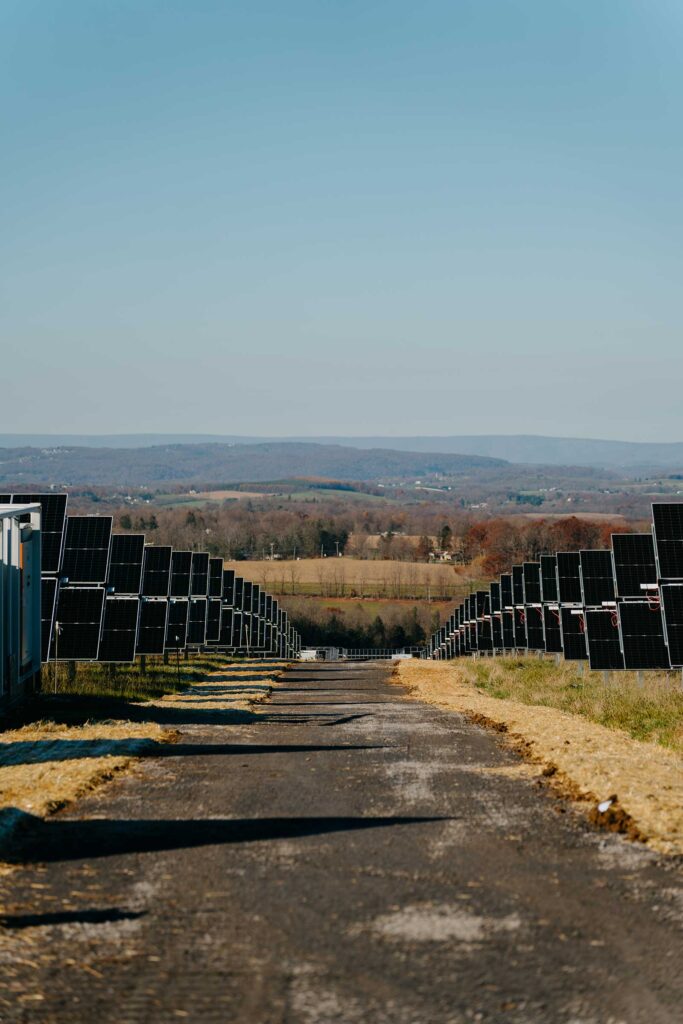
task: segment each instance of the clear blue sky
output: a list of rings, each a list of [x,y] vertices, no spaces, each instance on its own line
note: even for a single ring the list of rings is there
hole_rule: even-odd
[[[679,0],[307,0],[4,0],[0,12],[0,102],[2,106],[0,315],[3,343],[0,431],[351,434],[543,433],[645,440],[681,439],[683,291],[683,8]]]

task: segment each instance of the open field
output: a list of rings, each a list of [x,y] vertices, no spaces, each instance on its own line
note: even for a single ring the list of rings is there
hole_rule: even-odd
[[[155,496],[154,504],[163,507],[190,506],[203,506],[207,504],[253,499],[257,500],[274,496],[269,492],[261,492],[224,489],[211,491],[160,494]]]
[[[460,600],[473,589],[483,584],[485,579],[476,563],[466,566],[380,560],[366,560],[347,557],[330,557],[319,559],[303,559],[287,561],[248,561],[226,562],[224,567],[234,569],[236,573],[264,586],[273,594],[310,595],[350,597]]]
[[[604,684],[601,673],[586,673],[580,677],[575,666],[529,657],[440,662],[409,661],[398,665],[395,679],[409,688],[414,698],[463,713],[469,718],[499,730],[529,763],[543,766],[543,773],[562,794],[571,796],[594,822],[648,842],[653,848],[666,853],[683,854],[683,695],[678,688],[678,679],[664,673],[648,673],[645,687],[639,688],[634,673],[619,673],[611,685]],[[607,804],[601,812],[597,805],[604,800]]]

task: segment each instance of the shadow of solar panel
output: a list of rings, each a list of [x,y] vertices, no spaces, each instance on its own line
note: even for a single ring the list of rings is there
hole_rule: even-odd
[[[542,555],[540,559],[541,573],[541,600],[545,603],[554,603],[558,601],[557,573],[557,559],[555,555]]]
[[[187,634],[187,643],[194,646],[202,646],[205,642],[206,636],[207,614],[207,598],[191,598],[189,606]]]
[[[604,602],[614,602],[616,598],[613,564],[611,550],[580,550],[580,569],[584,607],[598,607]]]
[[[57,578],[53,576],[43,576],[41,580],[41,660],[44,662],[48,661],[50,653],[50,645],[54,623],[57,588]]]
[[[503,635],[503,646],[505,650],[510,651],[515,648],[514,615],[512,611],[505,609],[502,613]]]
[[[683,503],[654,503],[653,509],[654,533],[656,552],[660,578],[666,580],[683,579]]]
[[[98,654],[105,594],[104,587],[63,587],[58,590],[55,620],[55,631],[59,634],[54,636],[51,648],[51,657],[58,660],[89,661],[97,661]]]
[[[665,633],[671,666],[677,668],[683,667],[683,584],[663,584],[661,588],[661,595]]]
[[[66,531],[60,576],[68,580],[70,585],[79,584],[105,584],[107,577],[112,530],[113,517],[81,516],[68,516],[66,522]]]
[[[524,604],[537,604],[541,602],[540,563],[534,562],[525,562],[523,565],[523,578]]]
[[[171,574],[169,596],[172,598],[185,598],[189,597],[192,560],[192,552],[186,551],[177,551],[173,550],[171,558]]]
[[[138,631],[136,646],[136,653],[142,655],[160,655],[164,653],[168,609],[168,601],[164,599],[143,599],[140,603]]]
[[[585,630],[585,611],[564,607],[560,607],[562,645],[565,661],[578,661],[587,660],[588,653]]]
[[[524,608],[515,607],[514,614],[514,629],[515,647],[520,649],[527,648],[526,618]]]
[[[111,540],[111,551],[107,582],[107,586],[117,594],[132,595],[139,595],[141,590],[145,539],[143,534],[113,534]]]
[[[617,593],[621,597],[642,597],[648,588],[656,589],[658,579],[653,538],[651,534],[634,534],[612,534],[613,554]]]
[[[545,645],[543,621],[543,607],[539,604],[534,605],[525,605],[525,612],[526,636],[526,645],[528,650],[545,650]]]
[[[501,598],[501,605],[503,609],[512,607],[513,603],[512,578],[511,574],[501,574],[500,578]]]
[[[184,649],[187,642],[187,630],[189,607],[189,600],[185,598],[170,598],[169,603],[166,636],[166,647],[173,650]]]
[[[190,597],[206,597],[208,593],[209,559],[208,553],[202,552],[196,552],[192,553],[191,570]]]
[[[206,643],[216,643],[220,640],[221,618],[221,603],[220,598],[209,598],[207,606],[206,637]]]
[[[59,572],[63,545],[67,503],[67,494],[39,493],[16,493],[8,497],[6,504],[32,504],[39,503],[41,507],[41,572],[47,574]]]
[[[587,609],[585,616],[588,653],[591,670],[619,670],[624,668],[624,661],[620,640],[617,610],[616,609]]]
[[[208,597],[221,599],[223,591],[223,562],[222,558],[210,558],[209,563],[209,582]]]
[[[156,546],[146,545],[144,551],[142,587],[142,595],[148,597],[159,597],[164,598],[168,597],[170,581],[170,571],[172,550],[170,546]]]
[[[561,624],[561,620],[559,607],[546,604],[543,607],[543,620],[544,642],[545,650],[549,653],[562,653],[563,649],[562,643]]]
[[[97,661],[109,663],[130,663],[135,660],[137,632],[140,602],[138,597],[108,595],[105,601],[102,631]]]
[[[513,565],[512,570],[512,579],[513,601],[515,605],[524,605],[524,571],[522,565]]]
[[[580,572],[580,557],[578,552],[557,552],[558,591],[560,604],[582,604],[582,594]]]
[[[648,601],[620,602],[618,606],[620,632],[624,656],[624,664],[627,669],[670,669],[669,655],[664,636],[664,628],[659,599]]]

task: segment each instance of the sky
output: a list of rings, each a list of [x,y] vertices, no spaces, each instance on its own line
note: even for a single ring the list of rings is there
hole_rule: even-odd
[[[0,16],[0,321],[3,387],[0,432],[167,432],[284,435],[407,435],[525,433],[656,441],[682,440],[683,133],[683,8],[678,0],[268,0],[3,0]]]

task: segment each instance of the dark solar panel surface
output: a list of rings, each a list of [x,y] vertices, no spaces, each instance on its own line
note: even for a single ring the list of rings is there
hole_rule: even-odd
[[[189,597],[192,560],[192,553],[188,551],[177,551],[173,550],[171,560],[171,573],[169,597],[184,598]]]
[[[562,642],[559,608],[553,607],[546,604],[543,609],[543,618],[545,650],[549,653],[561,653],[563,649]]]
[[[525,604],[533,604],[541,602],[540,563],[534,562],[524,562],[523,567],[524,599]]]
[[[541,569],[541,598],[544,603],[558,601],[557,573],[557,559],[555,555],[542,555],[540,559]]]
[[[492,640],[494,649],[498,650],[502,649],[503,644],[502,621],[499,614],[494,614],[492,618],[491,624]]]
[[[190,600],[188,619],[187,643],[194,645],[204,645],[206,635],[207,613],[207,598],[194,598]]]
[[[208,596],[211,598],[221,598],[223,585],[223,560],[220,558],[210,558],[209,563],[209,585]]]
[[[585,626],[585,613],[575,614],[570,608],[560,607],[561,622],[562,644],[565,660],[571,661],[580,660],[586,660],[588,656],[586,643]]]
[[[670,669],[669,656],[664,637],[664,628],[659,601],[651,601],[639,601],[619,602],[618,612],[625,668],[637,670],[646,669]]]
[[[221,610],[221,603],[220,598],[209,598],[207,608],[206,635],[206,643],[216,643],[220,638]]]
[[[527,641],[526,645],[528,650],[544,650],[545,646],[543,617],[543,610],[541,605],[531,606],[527,605],[525,608],[526,629]]]
[[[514,623],[514,616],[512,611],[503,611],[502,615],[503,631],[503,645],[505,650],[513,650],[515,646]]]
[[[233,607],[228,605],[223,605],[221,615],[220,638],[220,645],[227,647],[238,646],[238,639],[237,634],[239,631],[238,627],[237,616]]]
[[[66,530],[60,575],[68,580],[70,585],[87,583],[92,584],[105,584],[107,577],[112,530],[112,517],[79,516],[69,516],[66,521]]]
[[[60,660],[88,661],[97,660],[105,593],[104,587],[61,587],[58,592],[55,622],[59,624],[59,636],[53,638],[51,653]]]
[[[523,605],[524,601],[524,574],[523,565],[514,565],[512,568],[512,577],[513,603],[516,605]]]
[[[475,615],[478,618],[489,613],[490,609],[489,600],[490,596],[488,591],[478,591],[475,593],[476,607]]]
[[[618,597],[643,597],[647,591],[647,585],[656,585],[658,577],[655,557],[654,540],[652,534],[637,534],[614,534],[612,538],[614,566]]]
[[[677,668],[683,667],[683,585],[665,584],[661,588],[663,615],[671,665]]]
[[[167,597],[169,592],[171,556],[172,550],[170,546],[153,546],[147,545],[144,550],[142,594],[148,597]]]
[[[604,602],[613,602],[616,598],[613,563],[610,549],[603,550],[581,550],[580,555],[580,562],[583,602],[586,607],[594,607],[599,606]]]
[[[194,597],[206,597],[208,593],[209,559],[208,553],[202,552],[195,552],[192,554],[191,571],[190,595]]]
[[[138,598],[134,597],[107,596],[104,609],[104,614],[98,659],[100,662],[115,663],[129,663],[135,661],[136,639],[139,607],[140,603]]]
[[[169,599],[168,606],[168,614],[166,634],[166,647],[173,650],[185,648],[187,635],[188,610],[189,602],[187,598]]]
[[[237,606],[237,595],[239,590],[239,598],[241,602],[243,580],[235,574],[234,570],[223,570],[222,577],[222,589],[221,594],[223,603]]]
[[[500,582],[493,581],[490,586],[490,607],[492,613],[501,611],[500,588]]]
[[[41,659],[44,663],[48,660],[50,652],[50,643],[54,620],[57,589],[57,578],[53,576],[43,576],[41,580]]]
[[[587,609],[585,617],[588,652],[591,670],[618,670],[624,668],[624,661],[620,643],[617,611],[608,609]]]
[[[661,578],[666,580],[675,579],[683,579],[683,503],[654,503],[653,508],[654,532],[657,556]]]
[[[492,651],[492,631],[490,619],[479,619],[477,622],[477,649],[481,651]]]
[[[9,500],[2,503],[25,504],[32,504],[39,503],[41,507],[41,573],[57,573],[60,567],[67,503],[67,494],[37,493],[17,493],[10,496],[3,496]]]
[[[147,655],[159,655],[164,652],[168,607],[168,600],[142,600],[140,604],[139,620],[136,653]]]
[[[515,647],[520,648],[526,648],[527,644],[526,625],[526,616],[523,608],[516,607],[514,613],[514,625]]]
[[[511,574],[503,574],[500,576],[501,596],[501,604],[503,608],[511,607],[513,603],[512,596],[512,578]]]
[[[233,603],[235,608],[242,610],[243,604],[243,598],[244,578],[235,575],[234,580]]]
[[[582,594],[580,572],[580,557],[578,552],[561,552],[557,554],[558,584],[559,601],[563,604],[582,604]]]
[[[116,594],[138,595],[141,589],[145,536],[141,535],[129,534],[118,535],[114,534],[111,539],[111,552],[107,582],[107,586],[113,588]]]

